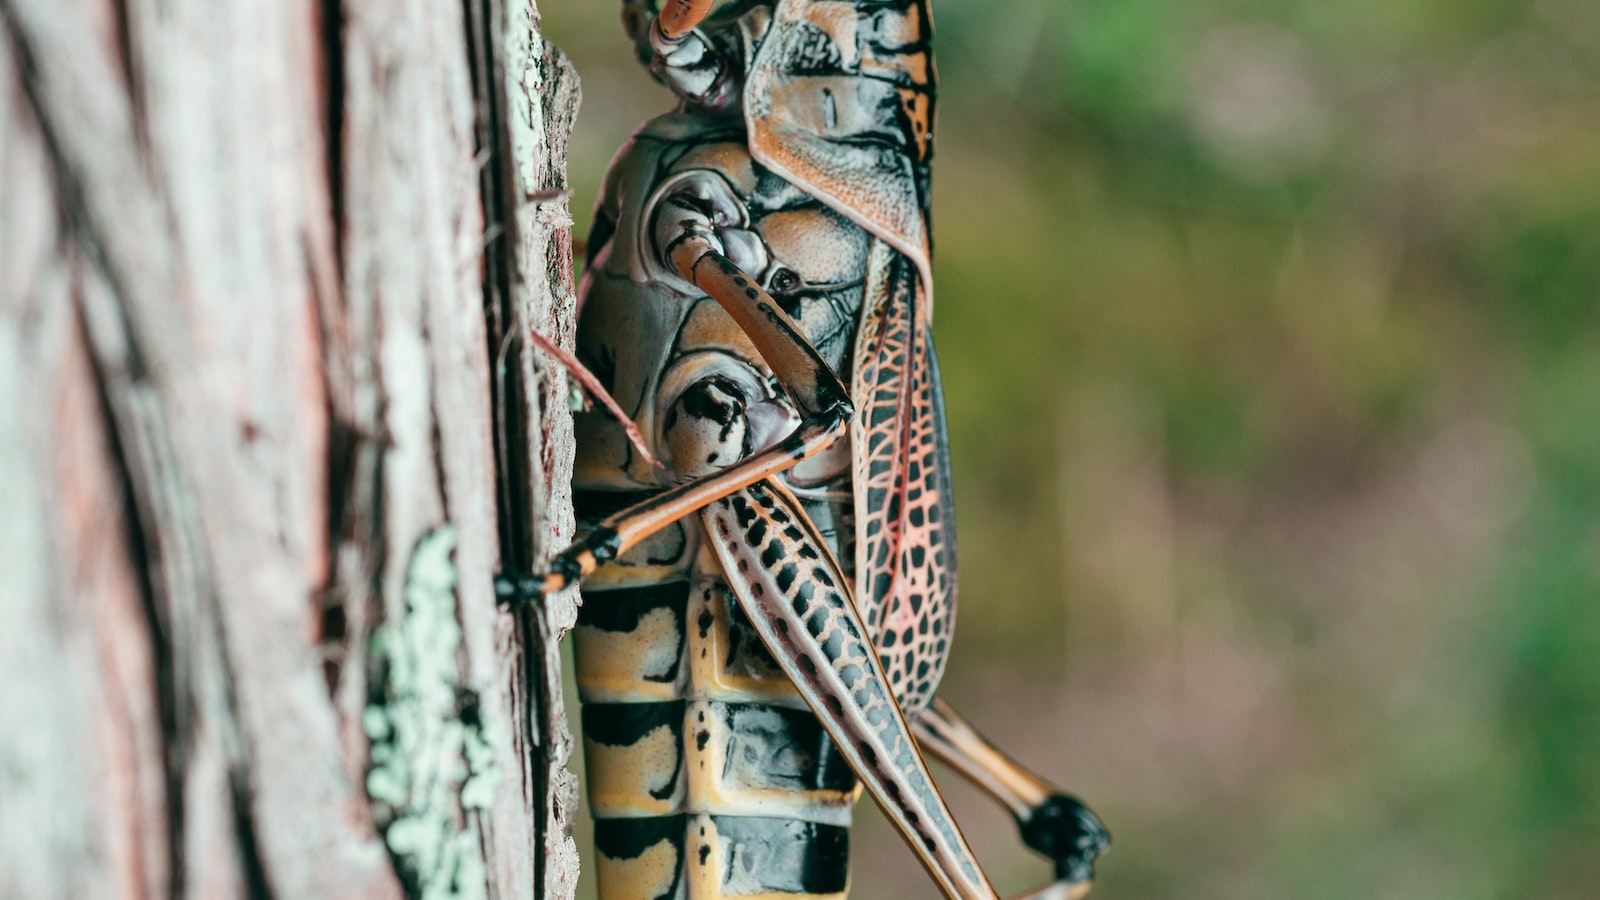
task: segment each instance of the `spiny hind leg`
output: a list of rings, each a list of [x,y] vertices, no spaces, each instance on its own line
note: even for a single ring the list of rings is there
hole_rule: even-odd
[[[746,617],[837,745],[840,752],[948,898],[995,898],[993,891],[937,789],[917,747],[833,554],[792,493],[772,479],[711,503],[701,514],[704,532]]]
[[[1110,835],[1096,815],[1078,800],[1017,763],[989,742],[944,701],[937,699],[915,716],[911,725],[922,748],[940,759],[1005,806],[1017,820],[1025,845],[1055,861],[1057,885],[1066,889],[1064,896],[1076,898],[1087,894],[1092,881],[1094,860],[1109,847]]]

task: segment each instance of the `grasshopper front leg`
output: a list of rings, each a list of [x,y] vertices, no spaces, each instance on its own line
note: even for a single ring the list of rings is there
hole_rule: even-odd
[[[641,61],[646,62],[656,78],[681,98],[699,107],[726,108],[739,102],[741,61],[735,48],[697,30],[710,11],[713,0],[666,0],[657,13],[651,11],[655,4],[630,0],[624,3],[623,24],[638,48]]]

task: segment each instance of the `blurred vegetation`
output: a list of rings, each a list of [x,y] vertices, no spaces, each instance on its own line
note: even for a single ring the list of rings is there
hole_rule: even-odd
[[[1600,11],[1594,0],[1190,0],[936,0],[941,99],[935,214],[938,339],[949,403],[961,532],[963,612],[945,693],[1006,746],[1091,801],[1117,836],[1095,896],[1106,898],[1591,898],[1600,882]],[[572,173],[584,208],[611,154],[633,127],[671,102],[630,60],[611,3],[545,4],[547,34],[573,56],[585,83]],[[1009,823],[968,788],[947,790],[1003,892],[1040,883],[1045,868],[1017,846]],[[914,862],[864,805],[855,852],[857,897],[931,897]]]

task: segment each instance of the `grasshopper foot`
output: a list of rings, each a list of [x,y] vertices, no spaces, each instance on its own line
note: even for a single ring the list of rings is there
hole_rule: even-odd
[[[1094,862],[1110,845],[1110,834],[1097,816],[1073,796],[1057,793],[1033,810],[1027,819],[1018,819],[1024,844],[1054,860],[1058,882],[1086,883],[1092,880],[1094,873]]]
[[[619,551],[620,541],[615,529],[601,526],[591,530],[588,534],[551,560],[548,570],[542,574],[532,574],[524,572],[503,572],[496,576],[495,587],[497,600],[503,605],[514,606],[569,587],[591,573],[602,563],[615,557]]]

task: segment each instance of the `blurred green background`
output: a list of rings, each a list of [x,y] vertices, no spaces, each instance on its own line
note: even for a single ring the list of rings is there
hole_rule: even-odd
[[[935,184],[937,336],[948,396],[960,525],[962,613],[944,694],[1010,750],[1093,803],[1116,835],[1096,898],[1592,898],[1600,896],[1600,4],[1590,0],[1186,0],[935,0],[941,93]],[[672,103],[630,57],[611,1],[543,3],[545,32],[576,61],[585,97],[571,159],[580,236],[607,160],[635,126]],[[1043,883],[1047,867],[1020,847],[1010,821],[950,775],[946,791],[1003,894]],[[864,802],[855,845],[855,896],[870,900],[934,895],[913,858]]]

